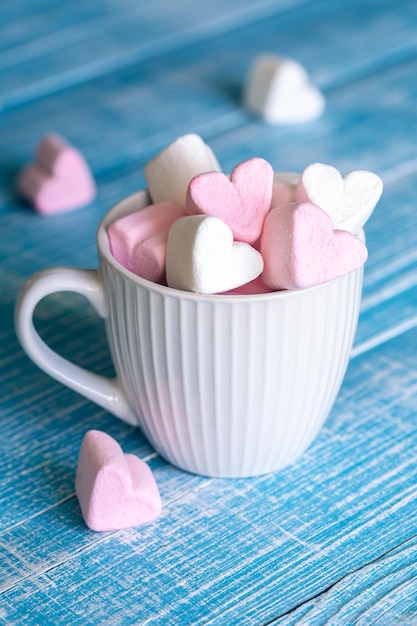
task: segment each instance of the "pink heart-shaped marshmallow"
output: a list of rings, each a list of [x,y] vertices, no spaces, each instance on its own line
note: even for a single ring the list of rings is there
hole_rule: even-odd
[[[187,191],[186,210],[190,215],[201,214],[219,217],[231,228],[235,240],[252,244],[258,240],[262,230],[263,222],[271,204],[273,181],[273,169],[268,162],[260,158],[253,158],[236,166],[232,172],[230,179],[224,174],[217,172],[209,172],[198,175],[191,180]]]
[[[76,492],[85,522],[90,529],[97,531],[110,531],[144,524],[153,520],[160,515],[162,507],[159,492],[151,470],[145,462],[132,454],[124,454],[120,446],[112,437],[101,431],[91,430],[84,437],[80,452],[76,476]]]
[[[165,263],[166,245],[169,229],[175,220],[185,215],[184,209],[169,201],[165,201],[150,206],[117,219],[111,223],[108,229],[108,234],[111,251],[116,260],[128,270],[153,282],[161,282],[165,274]]]
[[[273,289],[290,289],[310,287],[339,277],[362,266],[367,258],[367,248],[357,237],[346,231],[334,230],[330,216],[315,204],[307,202],[305,203],[293,203],[276,207],[270,211],[265,220],[261,241],[261,251],[264,261],[263,281]]]
[[[32,204],[39,213],[50,214],[62,212],[82,207],[94,199],[96,191],[95,183],[85,159],[80,152],[55,135],[48,135],[42,139],[37,149],[34,163],[22,170],[17,181],[17,187],[18,193]]]

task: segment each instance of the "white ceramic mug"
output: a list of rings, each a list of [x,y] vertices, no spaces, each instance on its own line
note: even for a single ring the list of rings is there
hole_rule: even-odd
[[[198,474],[223,477],[252,476],[277,470],[296,460],[316,436],[330,411],[340,388],[348,363],[359,314],[363,273],[362,268],[327,283],[306,289],[245,296],[203,295],[181,291],[152,283],[131,273],[120,265],[111,254],[106,229],[113,220],[144,207],[151,202],[147,192],[141,191],[120,202],[102,220],[96,235],[100,262],[98,270],[59,268],[43,271],[30,278],[22,290],[16,309],[16,328],[21,344],[33,361],[50,375],[129,423],[140,427],[158,452],[176,466]],[[91,373],[61,357],[44,343],[34,328],[33,315],[36,305],[45,295],[62,291],[74,291],[85,296],[104,320],[117,377],[111,379]]]

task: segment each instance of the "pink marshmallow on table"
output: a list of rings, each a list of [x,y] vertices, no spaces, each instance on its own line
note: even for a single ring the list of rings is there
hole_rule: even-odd
[[[36,149],[35,157],[35,161],[41,169],[60,179],[76,179],[78,175],[78,171],[80,167],[80,152],[70,145],[57,135],[51,134],[43,138]]]
[[[326,282],[361,267],[367,259],[367,248],[357,237],[346,231],[334,230],[331,219],[326,212],[311,202],[278,206],[270,211],[265,220],[261,241],[261,251],[264,261],[263,281],[274,290],[304,288]]]
[[[111,531],[144,524],[154,520],[161,514],[162,506],[158,488],[149,466],[143,461],[133,454],[124,454],[119,444],[112,437],[101,431],[91,430],[84,437],[80,451],[76,475],[76,491],[85,523],[93,531]]]
[[[17,180],[17,190],[20,195],[31,203],[39,213],[47,215],[63,212],[80,208],[91,202],[96,194],[95,183],[87,163],[80,152],[57,135],[47,135],[41,140],[36,151],[34,163],[23,169]]]
[[[253,158],[236,166],[231,174],[230,179],[224,174],[217,172],[208,172],[195,176],[191,181],[188,188],[186,202],[186,211],[191,215],[203,214],[219,217],[231,228],[235,240],[252,244],[256,242],[259,238],[266,213],[270,209],[274,176],[272,166],[262,158]]]
[[[165,264],[166,246],[169,229],[175,220],[185,215],[185,210],[172,202],[167,201],[152,205],[116,220],[107,228],[111,251],[116,260],[127,269],[142,277],[158,282],[163,278],[165,271]]]

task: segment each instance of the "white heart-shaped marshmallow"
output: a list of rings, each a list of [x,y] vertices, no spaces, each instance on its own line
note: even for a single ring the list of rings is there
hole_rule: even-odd
[[[231,229],[217,216],[195,215],[180,218],[175,221],[169,232],[166,256],[166,272],[167,284],[173,288],[207,294],[223,292],[245,284],[259,276],[263,270],[263,260],[261,254],[247,243],[233,241],[233,234]]]
[[[150,195],[154,203],[166,201],[172,201],[184,209],[188,186],[192,178],[199,174],[211,171],[221,171],[220,166],[211,148],[196,134],[188,134],[177,139],[158,154],[145,166],[144,173]]]
[[[244,96],[245,106],[251,111],[259,115],[266,121],[272,124],[286,124],[307,122],[317,118],[322,114],[325,106],[325,100],[319,89],[312,84],[306,71],[303,66],[293,60],[278,57],[274,55],[261,55],[255,59],[251,67],[246,84]]]
[[[356,170],[349,173],[343,178],[338,170],[331,166],[319,163],[313,163],[306,168],[302,174],[296,189],[295,196],[296,200],[302,202],[309,200],[320,207],[331,217],[334,229],[344,230],[357,234],[369,218],[381,196],[383,188],[382,180],[375,173],[364,170]]]

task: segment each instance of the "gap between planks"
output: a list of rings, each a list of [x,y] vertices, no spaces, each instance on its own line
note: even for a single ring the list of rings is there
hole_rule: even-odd
[[[377,557],[371,560],[363,566],[353,569],[349,572],[323,590],[303,601],[289,611],[281,614],[275,617],[262,625],[263,626],[271,626],[286,617],[291,618],[291,616],[296,617],[296,613],[304,606],[320,598],[324,595],[330,592],[342,583],[349,580],[353,576],[380,563],[386,559],[391,557],[395,557],[397,553],[407,546],[410,542],[417,542],[417,535],[412,535],[412,536],[402,541],[397,545],[381,554]]]

